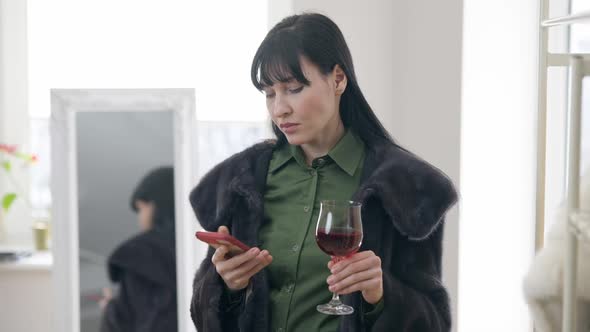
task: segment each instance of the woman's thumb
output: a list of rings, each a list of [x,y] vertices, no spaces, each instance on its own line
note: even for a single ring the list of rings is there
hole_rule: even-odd
[[[230,234],[229,229],[225,226],[220,226],[218,229],[218,233],[226,234]]]

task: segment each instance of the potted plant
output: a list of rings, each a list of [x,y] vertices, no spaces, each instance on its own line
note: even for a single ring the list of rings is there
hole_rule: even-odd
[[[18,150],[17,145],[12,145],[0,143],[0,177],[5,178],[6,188],[0,188],[0,240],[4,235],[4,226],[3,221],[16,200],[21,199],[27,204],[28,208],[32,210],[32,208],[29,198],[13,174],[13,169],[16,167],[26,168],[37,162],[37,157],[34,155],[24,153]]]

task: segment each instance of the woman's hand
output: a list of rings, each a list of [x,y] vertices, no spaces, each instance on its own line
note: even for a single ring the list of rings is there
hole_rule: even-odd
[[[363,251],[336,262],[332,260],[327,264],[332,273],[327,280],[330,291],[334,292],[341,295],[348,294],[360,290],[365,301],[371,304],[375,304],[380,301],[383,296],[383,288],[381,260],[373,251]]]
[[[252,248],[248,251],[227,259],[226,255],[229,251],[228,247],[220,244],[217,248],[212,258],[212,263],[215,265],[217,273],[221,276],[228,288],[235,291],[243,289],[248,286],[250,278],[272,262],[272,257],[267,250],[261,250],[257,248]],[[217,232],[222,233],[229,234],[229,230],[224,226],[220,226]]]
[[[107,287],[104,287],[102,290],[102,297],[99,301],[98,303],[101,310],[103,310],[107,307],[108,303],[112,300],[113,296],[113,294],[111,288]]]

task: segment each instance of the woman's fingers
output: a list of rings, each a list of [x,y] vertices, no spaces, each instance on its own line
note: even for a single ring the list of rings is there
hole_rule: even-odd
[[[260,253],[261,252],[259,248],[251,248],[251,249],[245,252],[227,259],[225,262],[227,265],[228,269],[235,269],[242,265],[243,264],[251,260],[254,260]]]
[[[267,250],[259,254],[256,258],[243,264],[239,267],[237,269],[233,270],[222,276],[226,284],[230,289],[235,290],[239,290],[245,288],[249,283],[252,276],[257,273],[265,267],[272,261],[272,257],[268,254]]]
[[[344,295],[352,293],[357,291],[361,291],[363,292],[371,290],[377,289],[382,286],[381,285],[382,280],[379,278],[372,278],[349,286],[343,289],[335,291],[339,294]],[[372,301],[369,303],[373,303]]]
[[[218,273],[220,269],[229,271],[234,269],[238,267],[246,262],[251,260],[255,258],[261,251],[257,248],[252,248],[248,251],[230,258],[226,258],[225,255],[229,252],[229,248],[225,245],[218,248],[212,258],[213,263],[218,267]]]
[[[340,294],[347,294],[358,291],[361,291],[365,300],[370,303],[375,303],[381,299],[383,295],[381,258],[370,251],[363,251],[353,255],[336,263],[330,262],[328,266],[333,274],[326,280],[330,286],[329,289],[333,292]]]
[[[222,245],[213,253],[212,261],[215,266],[218,273],[225,282],[228,287],[235,290],[242,289],[248,285],[250,277],[272,262],[272,258],[267,250],[260,251],[258,248],[253,248],[244,253],[238,255],[231,258],[227,258],[226,255],[229,251],[229,247]]]
[[[331,279],[332,283],[330,285],[330,291],[337,292],[340,294],[344,290],[356,284],[361,284],[366,281],[376,278],[378,281],[382,276],[382,272],[380,268],[374,268],[365,270],[349,275],[340,281],[334,282]],[[365,290],[360,288],[357,290]]]
[[[229,247],[225,245],[219,245],[216,249],[211,259],[216,268],[217,272],[223,279],[228,287],[235,290],[242,289],[247,286],[251,277],[272,262],[272,257],[266,249],[262,251],[257,248],[252,248],[245,252],[230,258],[226,257],[229,251]],[[217,233],[229,234],[229,229],[225,226],[220,226]]]
[[[103,291],[103,296],[108,299],[111,299],[112,297],[112,291],[110,287],[104,287],[102,291]]]
[[[256,266],[260,264],[264,264],[265,260],[265,256],[268,256],[268,251],[264,250],[253,258],[236,267],[226,274],[226,278],[231,280],[243,277],[245,275]]]
[[[369,251],[358,252],[351,256],[343,259],[341,259],[330,268],[332,273],[334,274],[346,268],[346,267],[359,261],[371,257],[379,257],[372,253],[374,252],[369,250]]]
[[[362,259],[357,260],[349,264],[337,272],[332,274],[329,279],[329,283],[333,284],[338,282],[356,273],[372,269],[377,268],[381,271],[381,259],[377,256],[373,255]]]
[[[331,270],[335,263],[334,264],[333,260],[330,260],[328,263],[328,269],[329,269]]]
[[[244,266],[244,270],[240,268],[240,271],[235,275],[235,279],[231,281],[237,284],[247,284],[252,276],[253,276],[267,266],[272,262],[272,258],[269,254],[263,255],[261,254],[261,255],[265,257],[258,257],[254,260],[255,264],[247,266]]]
[[[226,255],[227,254],[229,250],[227,246],[222,245],[218,247],[217,247],[211,259],[213,264],[217,266],[217,264],[226,260],[225,254]]]
[[[104,287],[102,290],[103,295],[101,299],[100,299],[98,303],[100,308],[103,309],[107,306],[110,300],[112,300],[113,296],[112,291],[110,287]]]
[[[245,274],[245,278],[248,280],[257,273],[267,266],[272,262],[272,256],[269,255],[267,259],[266,258],[264,262],[258,264],[253,268]]]
[[[331,258],[329,262],[328,263],[328,269],[332,269],[336,263],[343,259],[335,256],[331,256]]]
[[[227,234],[229,235],[230,234],[229,229],[225,226],[220,226],[218,229],[217,233]]]

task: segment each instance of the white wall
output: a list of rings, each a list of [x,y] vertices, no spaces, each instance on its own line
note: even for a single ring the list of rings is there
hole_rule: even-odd
[[[460,118],[462,0],[453,0],[438,2],[421,0],[407,1],[374,0],[370,1],[306,0],[283,0],[270,6],[269,21],[272,25],[286,15],[306,11],[317,11],[331,17],[341,29],[351,50],[359,83],[369,102],[385,126],[399,142],[442,169],[451,177],[455,184],[459,187]],[[445,237],[443,264],[443,277],[451,297],[454,321],[457,320],[458,282],[458,209],[454,208],[448,215]]]
[[[205,121],[259,122],[267,119],[264,97],[250,83],[250,66],[253,55],[266,30],[267,0],[245,1],[211,1],[177,0],[172,1],[114,0],[29,0],[30,69],[31,73],[30,96],[31,114],[42,117],[49,116],[49,88],[192,88],[196,89],[197,119]]]
[[[28,69],[27,62],[27,2],[16,0],[0,0],[0,143],[17,144],[20,151],[29,152],[29,136],[27,80]],[[5,238],[0,240],[0,246],[9,246],[28,247],[32,246],[31,216],[24,199],[17,199],[8,214],[4,215],[6,230]],[[16,180],[24,190],[24,195],[28,197],[28,171],[16,165],[13,169]],[[6,179],[2,173],[0,179],[0,195],[14,188]]]
[[[536,160],[536,86],[538,22],[538,0],[501,0],[495,1],[474,0],[464,2],[463,77],[461,178],[463,199],[461,211],[460,284],[460,306],[459,327],[460,331],[497,332],[515,332],[530,331],[530,321],[522,290],[522,280],[531,260],[534,249],[535,176]]]
[[[46,254],[37,254],[27,260],[32,264],[25,263],[20,265],[12,264],[1,264],[0,269],[0,331],[7,332],[25,331],[30,332],[53,332],[52,323],[53,310],[51,272],[50,268],[39,263],[46,259]]]
[[[385,118],[390,124],[393,134],[404,145],[441,169],[450,177],[459,191],[463,180],[460,176],[460,157],[461,143],[460,139],[461,117],[461,61],[463,0],[434,1],[423,0],[396,1],[393,10],[393,25],[392,40],[394,49],[393,56],[393,71],[392,104],[389,118]],[[453,318],[453,331],[458,331],[458,322],[461,312],[462,304],[459,298],[459,232],[460,222],[464,219],[459,219],[459,207],[463,204],[461,200],[459,205],[452,209],[447,216],[445,230],[443,260],[443,281],[448,289],[451,299]],[[460,330],[469,332],[474,330]]]

